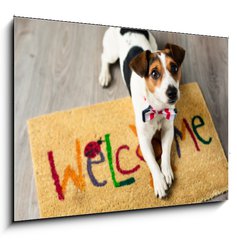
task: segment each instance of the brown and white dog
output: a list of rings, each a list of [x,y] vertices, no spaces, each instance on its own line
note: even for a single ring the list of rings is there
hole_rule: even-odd
[[[174,127],[173,123],[175,114],[175,104],[180,97],[179,86],[181,78],[181,67],[185,54],[184,49],[176,45],[171,44],[167,44],[164,50],[157,50],[158,48],[155,39],[149,31],[110,27],[105,33],[103,41],[102,65],[99,80],[100,84],[104,87],[108,86],[111,80],[109,65],[115,62],[119,59],[123,79],[126,84],[131,95],[135,114],[135,119],[139,142],[143,156],[147,163],[152,175],[154,190],[156,196],[162,198],[166,196],[166,191],[171,185],[174,177],[170,162],[170,155],[174,132]],[[152,139],[157,130],[161,130],[161,143],[162,147],[161,164],[161,169],[156,161],[152,144]]]

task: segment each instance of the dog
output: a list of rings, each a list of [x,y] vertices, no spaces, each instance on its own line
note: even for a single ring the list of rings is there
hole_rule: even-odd
[[[181,79],[181,65],[184,59],[185,51],[182,47],[168,43],[163,50],[159,50],[154,36],[150,32],[143,30],[111,27],[106,30],[103,40],[103,51],[101,57],[101,71],[99,77],[99,82],[101,86],[106,87],[110,84],[111,80],[109,65],[114,63],[119,59],[122,77],[126,85],[131,96],[135,115],[135,122],[141,151],[152,175],[154,191],[156,197],[163,198],[167,196],[167,191],[171,186],[174,179],[174,175],[171,166],[170,156],[172,143],[174,135],[174,118],[176,113],[175,104],[180,99],[180,94],[179,87]],[[161,142],[162,150],[160,167],[156,160],[152,144],[152,139],[158,129],[161,131]]]

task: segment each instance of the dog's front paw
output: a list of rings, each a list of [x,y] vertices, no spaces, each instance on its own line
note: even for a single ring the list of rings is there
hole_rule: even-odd
[[[102,87],[107,87],[111,81],[111,77],[110,73],[108,69],[104,69],[103,71],[103,68],[99,76],[99,82]]]
[[[174,177],[172,169],[170,165],[171,164],[163,164],[161,167],[162,172],[165,178],[165,180],[168,186],[170,187],[172,184],[173,179],[174,181]]]
[[[153,183],[155,195],[157,197],[162,198],[166,196],[166,190],[168,189],[165,179],[164,175],[161,172],[158,176],[154,177],[153,178]]]

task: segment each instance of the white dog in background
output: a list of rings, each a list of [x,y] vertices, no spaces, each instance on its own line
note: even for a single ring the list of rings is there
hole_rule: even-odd
[[[153,178],[154,191],[156,196],[162,198],[166,196],[166,191],[171,185],[174,177],[170,161],[170,155],[174,132],[174,126],[173,122],[176,113],[175,104],[180,97],[179,86],[181,78],[181,67],[185,54],[184,49],[176,45],[171,44],[167,44],[163,50],[158,50],[154,36],[150,32],[143,30],[110,27],[105,33],[103,41],[102,65],[99,80],[100,84],[104,87],[108,86],[111,80],[109,65],[115,63],[119,58],[122,75],[132,99],[135,115],[135,120],[140,146],[143,156],[147,163]],[[161,164],[161,169],[156,161],[153,148],[151,141],[157,130],[161,130],[161,143],[162,147]]]

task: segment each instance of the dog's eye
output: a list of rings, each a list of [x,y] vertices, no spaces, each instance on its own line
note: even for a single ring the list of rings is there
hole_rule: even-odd
[[[151,72],[151,77],[156,80],[160,77],[160,73],[155,69]]]
[[[172,63],[171,66],[171,73],[175,74],[176,73],[178,72],[178,66],[176,64]]]

